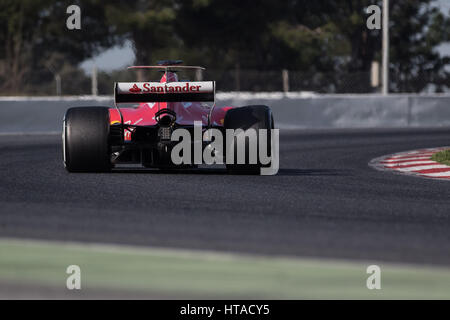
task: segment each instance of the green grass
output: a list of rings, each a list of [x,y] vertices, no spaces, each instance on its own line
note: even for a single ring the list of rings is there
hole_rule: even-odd
[[[153,297],[200,298],[210,299],[219,298],[303,299],[450,299],[450,269],[395,265],[376,262],[345,262],[333,260],[302,259],[214,253],[178,250],[126,247],[117,246],[72,244],[13,240],[5,239],[0,241],[0,283],[17,284],[32,286],[44,285],[65,290],[67,276],[66,271],[67,266],[74,264],[81,267],[81,290],[87,293],[91,290],[101,290],[119,292],[135,292]],[[378,264],[381,268],[381,290],[368,290],[366,286],[367,274],[366,269],[369,264]]]
[[[446,150],[433,154],[431,159],[434,161],[450,166],[450,149],[449,149],[447,150]]]

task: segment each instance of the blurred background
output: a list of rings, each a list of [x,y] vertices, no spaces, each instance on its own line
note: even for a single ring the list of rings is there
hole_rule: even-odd
[[[246,0],[154,0],[150,1],[136,0],[76,0],[64,1],[42,0],[0,0],[0,95],[112,95],[113,82],[131,80],[145,76],[125,70],[127,66],[153,64],[160,59],[182,59],[187,64],[204,66],[208,69],[201,74],[184,75],[180,77],[217,80],[218,91],[280,91],[330,93],[378,93],[381,89],[381,60],[382,30],[370,30],[366,27],[367,7],[373,3],[382,7],[382,1],[358,0],[335,1],[277,0],[250,1]],[[450,93],[450,0],[396,0],[390,2],[390,74],[389,91],[395,93]],[[67,7],[73,3],[81,7],[81,30],[66,29]],[[152,78],[147,80],[159,79],[156,73]]]

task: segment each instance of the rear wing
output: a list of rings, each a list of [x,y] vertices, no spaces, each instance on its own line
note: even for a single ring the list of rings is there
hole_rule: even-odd
[[[205,70],[205,68],[204,67],[196,66],[189,66],[179,65],[175,65],[167,64],[169,65],[165,65],[147,66],[131,66],[127,68],[130,69],[162,69],[167,71],[167,70],[186,69],[194,69]]]
[[[114,90],[115,103],[129,103],[152,102],[208,102],[215,101],[215,81],[199,81],[195,82],[172,82],[168,83],[152,82],[116,82]]]

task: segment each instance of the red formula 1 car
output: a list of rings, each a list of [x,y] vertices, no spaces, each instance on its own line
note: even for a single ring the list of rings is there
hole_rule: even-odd
[[[177,71],[187,68],[193,69],[204,68],[180,65],[181,61],[160,61],[157,66],[129,67],[133,68],[156,68],[162,71],[163,75],[159,82],[115,83],[115,107],[76,107],[68,109],[63,120],[63,145],[64,165],[69,172],[101,172],[108,171],[120,164],[134,164],[149,168],[173,169],[182,168],[193,168],[205,163],[202,155],[206,148],[210,148],[216,137],[208,139],[206,131],[216,129],[215,133],[222,133],[224,149],[216,146],[208,152],[215,157],[215,163],[223,163],[231,171],[253,174],[259,173],[261,167],[269,165],[259,160],[250,159],[249,152],[253,149],[249,138],[244,136],[243,144],[245,161],[235,161],[239,147],[237,135],[227,136],[226,129],[246,132],[250,129],[267,129],[269,135],[267,153],[270,157],[271,147],[270,133],[274,126],[271,110],[268,106],[219,107],[215,106],[215,81],[178,81]],[[177,163],[173,161],[173,151],[179,141],[172,138],[177,129],[186,129],[181,133],[188,133],[195,138],[188,143],[191,150],[182,149],[181,154],[187,162]],[[233,151],[231,162],[225,153]],[[124,107],[118,107],[118,104],[132,104]],[[224,147],[234,143],[230,149]],[[208,106],[206,102],[213,102]]]

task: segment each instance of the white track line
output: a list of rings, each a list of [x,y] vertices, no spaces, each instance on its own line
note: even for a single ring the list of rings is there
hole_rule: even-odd
[[[421,157],[419,158],[414,158],[398,160],[390,160],[380,161],[380,163],[391,164],[398,164],[411,162],[426,161],[430,161],[431,159],[431,157]]]
[[[400,163],[390,164],[386,164],[383,166],[390,168],[395,168],[404,166],[419,165],[429,165],[436,164],[438,163],[433,161],[427,160],[423,161],[415,161]]]
[[[405,168],[396,168],[395,170],[407,172],[413,171],[414,172],[419,172],[424,170],[435,169],[444,169],[449,168],[448,166],[439,164],[437,165],[427,165],[417,166]]]
[[[449,171],[441,172],[430,173],[422,174],[421,175],[429,177],[435,177],[446,178],[450,178],[450,169]]]
[[[411,158],[393,159],[389,159],[381,161],[381,163],[389,163],[402,162],[406,162],[416,160],[426,160],[431,158],[431,156],[427,156],[429,157],[417,157]]]

